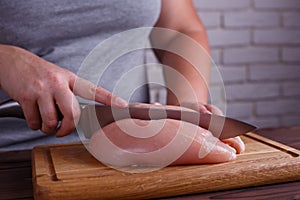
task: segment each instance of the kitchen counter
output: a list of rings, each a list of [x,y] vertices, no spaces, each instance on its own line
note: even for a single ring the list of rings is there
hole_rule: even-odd
[[[29,150],[22,151],[0,152],[0,199],[33,199],[33,192],[31,178],[31,151]],[[292,182],[262,186],[231,190],[215,192],[181,196],[169,198],[165,199],[243,199],[300,199],[300,180]],[[258,134],[271,139],[277,141],[300,150],[300,126],[294,126],[296,127],[267,129],[261,129],[257,131]]]

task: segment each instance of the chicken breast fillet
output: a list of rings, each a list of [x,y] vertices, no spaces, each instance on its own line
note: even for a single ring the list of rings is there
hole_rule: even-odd
[[[212,135],[209,131],[190,123],[171,119],[150,120],[130,119],[123,119],[108,125],[94,133],[88,145],[88,150],[92,153],[94,157],[105,164],[113,166],[131,166],[135,165],[142,166],[159,166],[163,167],[169,165],[197,164],[216,163],[220,163],[230,161],[236,159],[236,153],[241,153],[246,148],[243,142],[239,137],[223,140],[221,141]],[[135,106],[151,106],[148,104],[139,104]],[[173,108],[179,109],[179,107],[171,106]],[[153,107],[161,105],[150,105]]]

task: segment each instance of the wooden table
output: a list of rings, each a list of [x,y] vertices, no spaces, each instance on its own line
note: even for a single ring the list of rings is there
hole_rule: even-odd
[[[31,150],[26,150],[24,151],[0,152],[0,199],[33,199],[33,195],[31,177]],[[196,195],[191,195],[168,198],[165,199],[240,199],[300,199],[300,181],[263,186],[232,190],[198,194]],[[262,129],[256,132],[263,136],[277,141],[295,148],[300,149],[300,126],[295,127],[270,129]]]

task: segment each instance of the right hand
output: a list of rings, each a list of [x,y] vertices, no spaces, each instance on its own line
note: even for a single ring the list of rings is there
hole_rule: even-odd
[[[65,69],[59,67],[23,49],[17,47],[6,45],[0,45],[0,87],[7,92],[10,97],[18,102],[22,108],[28,125],[31,129],[36,130],[40,129],[45,133],[56,133],[57,138],[71,133],[75,128],[78,122],[80,114],[80,107],[75,95],[77,95],[90,100],[94,100],[101,103],[117,107],[126,107],[127,103],[119,97],[100,87],[98,87],[92,83],[77,76],[73,73]],[[63,116],[59,129],[58,126],[59,121],[58,117],[59,111]],[[73,86],[76,81],[76,87]]]

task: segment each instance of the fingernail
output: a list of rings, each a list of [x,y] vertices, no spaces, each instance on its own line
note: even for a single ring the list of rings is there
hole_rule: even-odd
[[[117,97],[113,103],[113,105],[117,106],[118,107],[127,107],[128,105],[127,101],[126,101],[123,99],[119,97]]]

